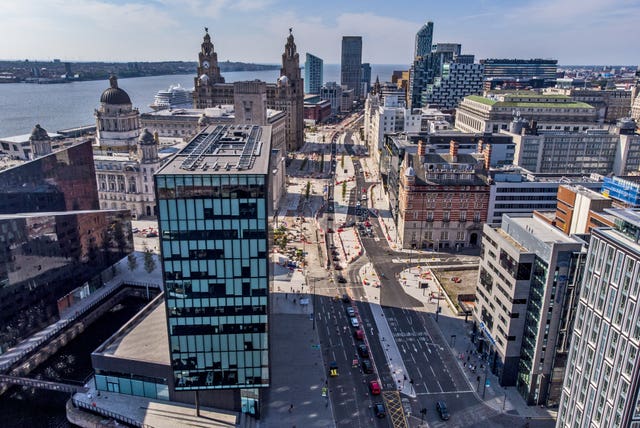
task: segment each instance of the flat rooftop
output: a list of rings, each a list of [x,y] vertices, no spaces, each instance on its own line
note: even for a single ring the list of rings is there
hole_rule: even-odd
[[[576,240],[566,235],[557,229],[538,218],[530,216],[528,213],[526,217],[515,216],[507,214],[511,221],[528,231],[533,236],[539,240],[546,243],[576,243]]]
[[[158,170],[157,175],[204,175],[268,174],[271,149],[271,127],[254,125],[210,125],[194,137],[187,145],[162,167]]]
[[[128,360],[142,361],[166,365],[170,365],[169,340],[167,330],[167,321],[163,295],[160,295],[154,302],[154,306],[149,306],[138,314],[95,351],[94,353]]]

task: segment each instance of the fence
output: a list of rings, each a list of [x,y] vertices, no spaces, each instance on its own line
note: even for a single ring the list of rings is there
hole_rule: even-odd
[[[72,398],[71,400],[74,406],[75,407],[85,409],[90,411],[115,420],[121,422],[125,423],[134,427],[145,428],[153,428],[152,426],[145,424],[141,422],[128,417],[93,405],[76,399],[77,398]]]

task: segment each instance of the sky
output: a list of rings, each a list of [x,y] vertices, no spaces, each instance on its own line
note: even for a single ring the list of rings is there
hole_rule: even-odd
[[[427,21],[434,21],[434,42],[453,42],[462,44],[463,53],[476,55],[476,59],[489,58],[553,58],[564,64],[629,65],[640,64],[640,0],[462,0],[444,1],[422,0],[177,0],[1,0],[0,25],[4,39],[0,46],[0,59],[15,59],[79,61],[131,61],[196,60],[205,27],[209,29],[219,60],[265,63],[280,63],[290,26],[303,64],[306,51],[320,57],[327,63],[339,63],[341,39],[345,34],[363,36],[363,62],[378,64],[409,64],[413,56],[415,32]]]

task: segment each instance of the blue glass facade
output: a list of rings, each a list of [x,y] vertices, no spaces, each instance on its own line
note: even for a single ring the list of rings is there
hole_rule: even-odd
[[[606,196],[620,201],[633,207],[637,207],[640,206],[640,184],[636,182],[619,177],[603,177],[602,193]]]
[[[159,222],[171,358],[176,390],[251,388],[269,386],[268,351],[268,203],[267,176],[263,174],[199,172],[195,174],[156,174],[157,199],[159,208]]]

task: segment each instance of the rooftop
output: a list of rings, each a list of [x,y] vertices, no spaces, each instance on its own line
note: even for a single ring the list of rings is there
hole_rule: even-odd
[[[503,215],[510,218],[511,223],[515,224],[529,232],[534,237],[540,241],[547,243],[576,243],[576,240],[565,234],[554,227],[546,223],[540,219],[527,214],[523,216],[508,214]],[[503,226],[506,224],[503,220]],[[505,232],[510,233],[507,229]]]
[[[157,174],[197,175],[202,174],[220,175],[235,174],[268,174],[271,143],[271,126],[243,125],[211,125],[197,135],[179,152],[159,170]]]

